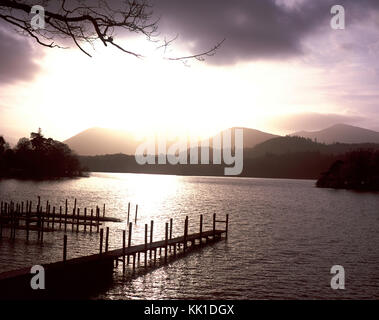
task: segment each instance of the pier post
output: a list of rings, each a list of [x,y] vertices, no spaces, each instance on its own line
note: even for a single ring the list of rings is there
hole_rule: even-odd
[[[97,228],[97,232],[99,232],[100,225],[99,222],[99,212],[100,210],[98,206],[96,206],[96,216],[97,220],[96,218]]]
[[[228,237],[228,230],[229,218],[229,214],[226,214],[226,223],[225,236],[226,240]]]
[[[87,218],[86,220],[87,216],[87,208],[85,208],[84,211],[84,221],[83,219],[84,223],[84,232],[86,232],[87,228]]]
[[[41,237],[40,241],[43,242],[44,232],[44,215],[42,211],[41,212]]]
[[[138,204],[136,204],[135,215],[135,223],[137,223],[137,219],[138,209]]]
[[[78,208],[77,211],[77,219],[76,232],[79,232],[80,220],[80,208]]]
[[[200,232],[199,230],[200,234],[200,244],[202,244],[202,240],[203,226],[203,216],[201,213],[200,218]]]
[[[30,222],[31,208],[27,206],[26,211],[26,222],[25,220],[26,228],[26,239],[28,242],[29,238],[29,230]]]
[[[187,248],[187,244],[188,228],[188,217],[187,215],[185,219],[184,234],[184,239],[183,248],[184,252],[185,252]]]
[[[105,252],[108,252],[109,240],[109,227],[106,227],[106,233],[105,248]]]
[[[128,202],[128,209],[127,218],[127,222],[129,225],[130,211],[130,202]]]
[[[168,251],[168,233],[169,225],[170,224],[166,223],[165,234],[165,256],[164,260],[165,258],[165,263],[167,263]]]
[[[61,229],[62,223],[62,206],[60,206],[59,211],[59,229]]]
[[[93,219],[93,209],[91,209],[91,216],[89,228],[89,232],[92,233],[92,229]]]
[[[216,213],[214,213],[213,216],[213,240],[215,240],[216,223]]]
[[[65,215],[64,228],[65,233],[67,230],[67,225],[68,209],[67,204],[67,200],[66,198],[65,209]]]
[[[103,204],[103,217],[105,217],[105,204]]]
[[[126,247],[126,230],[123,230],[123,242],[122,240],[123,246],[123,255],[122,259],[123,265],[123,274],[125,274],[126,267],[125,263]]]
[[[147,251],[148,235],[148,224],[145,224],[145,239],[144,256],[144,263],[146,269],[147,267]]]
[[[73,208],[73,213],[72,217],[71,221],[72,220],[71,222],[72,230],[71,230],[73,233],[74,229],[75,217],[76,207]]]
[[[172,239],[173,225],[173,218],[170,218],[170,226],[169,233],[169,237],[170,241]],[[171,244],[169,247],[170,253],[171,251]]]
[[[155,221],[151,220],[150,233],[150,261],[152,258],[152,249],[151,249],[153,241],[153,232],[154,222]]]
[[[66,262],[67,258],[67,236],[65,233],[64,237],[63,252],[63,261]]]
[[[100,231],[100,249],[99,247],[100,254],[102,254],[103,248],[103,228],[101,228]]]
[[[53,211],[52,216],[53,214],[52,219],[52,230],[55,231],[54,229],[55,219],[55,206],[53,207]]]
[[[129,225],[128,236],[128,251],[129,253],[131,245],[132,231],[132,224],[130,221]],[[128,253],[127,259],[127,264],[129,265],[130,260],[130,256]]]

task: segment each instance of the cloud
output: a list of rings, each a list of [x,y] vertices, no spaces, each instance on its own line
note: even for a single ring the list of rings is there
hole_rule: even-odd
[[[226,40],[222,47],[214,57],[207,59],[210,63],[223,64],[232,64],[240,61],[266,59],[283,59],[303,54],[302,41],[308,36],[321,31],[320,27],[329,28],[331,16],[330,10],[332,6],[336,4],[335,0],[239,0],[235,1],[227,0],[195,0],[191,1],[155,0],[154,9],[161,18],[160,22],[161,30],[165,33],[180,34],[181,43],[187,46],[194,53],[203,52],[225,38]],[[337,3],[344,5],[349,18],[348,23],[367,21],[370,10],[379,10],[378,0],[342,0]]]
[[[19,81],[27,81],[32,79],[39,72],[39,66],[33,61],[36,57],[36,52],[29,43],[28,39],[23,37],[15,36],[15,31],[10,29],[1,28],[0,24],[0,85],[5,84],[10,84]]]
[[[352,115],[348,115],[329,113],[330,114],[316,113],[302,113],[300,114],[295,114],[280,116],[273,118],[269,121],[270,126],[277,128],[279,130],[284,130],[292,132],[305,130],[310,131],[324,129],[333,125],[341,123],[347,124],[354,125],[364,122],[366,118],[358,116]]]

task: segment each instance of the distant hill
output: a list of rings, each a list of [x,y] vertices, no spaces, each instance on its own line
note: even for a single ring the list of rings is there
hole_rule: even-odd
[[[276,135],[249,128],[236,127],[232,129],[243,129],[243,144],[244,148],[252,148],[259,144],[260,144],[271,139],[279,137],[280,136]]]
[[[70,148],[80,155],[86,155],[90,156],[108,154],[114,154],[121,153],[134,155],[136,148],[140,142],[135,138],[133,134],[119,130],[100,128],[95,127],[86,130],[64,141]]]
[[[319,131],[310,132],[306,131],[297,132],[290,135],[293,136],[298,136],[302,137],[309,138],[318,142],[330,144],[338,142],[343,143],[379,143],[379,132],[358,127],[344,124],[337,124],[333,126]]]
[[[89,156],[111,154],[117,154],[121,153],[129,155],[134,155],[137,147],[142,141],[136,139],[134,135],[125,131],[101,128],[90,128],[64,141],[70,148],[80,155]],[[244,137],[244,148],[252,148],[256,145],[278,136],[257,130],[246,128],[239,128],[243,129]]]

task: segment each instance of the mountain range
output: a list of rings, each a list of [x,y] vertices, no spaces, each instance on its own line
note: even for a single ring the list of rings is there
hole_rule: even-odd
[[[302,137],[309,138],[318,142],[323,143],[330,144],[339,142],[340,143],[379,143],[379,132],[358,127],[344,124],[337,124],[331,127],[318,131],[311,132],[307,131],[303,131],[297,132],[290,136],[298,136]]]
[[[99,128],[95,127],[86,130],[64,141],[70,148],[80,155],[88,156],[121,153],[129,155],[134,155],[137,147],[141,142],[132,133],[124,131],[111,129]],[[352,144],[367,143],[379,143],[379,132],[349,125],[343,124],[337,124],[333,126],[319,131],[310,132],[306,131],[296,132],[290,135],[307,138],[319,143],[333,144],[338,143]],[[252,149],[259,147],[266,152],[274,145],[280,145],[284,151],[286,139],[277,139],[282,137],[280,136],[248,128],[238,128],[243,129],[244,145],[244,149]],[[319,149],[319,146],[312,145],[303,141],[299,141],[298,150],[303,150],[302,146],[307,145],[308,151]],[[259,155],[263,152],[258,150]],[[265,145],[269,141],[271,142]]]

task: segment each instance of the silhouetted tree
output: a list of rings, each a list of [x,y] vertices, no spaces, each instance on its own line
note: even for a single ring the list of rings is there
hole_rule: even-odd
[[[333,163],[329,170],[321,175],[316,184],[319,187],[351,189],[364,190],[379,190],[379,151],[371,150],[360,150],[347,153],[340,159]]]
[[[44,178],[71,177],[81,175],[82,170],[78,158],[67,145],[55,140],[43,136],[40,128],[37,133],[31,133],[30,139],[26,138],[21,138],[13,149],[8,149],[0,153],[0,162],[1,166],[0,176]],[[0,138],[0,145],[5,143]]]

